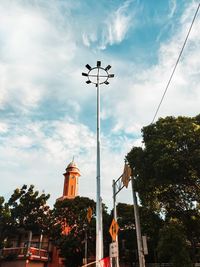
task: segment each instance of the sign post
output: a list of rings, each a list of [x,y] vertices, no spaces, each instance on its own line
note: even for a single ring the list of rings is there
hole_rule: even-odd
[[[118,237],[117,237],[119,229],[119,226],[115,219],[113,219],[110,227],[109,232],[112,238],[112,243],[110,245],[110,258],[114,260],[114,266],[117,267],[118,267],[118,255],[119,257],[118,248]]]

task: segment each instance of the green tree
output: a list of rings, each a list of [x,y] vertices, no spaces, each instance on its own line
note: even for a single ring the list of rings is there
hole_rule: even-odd
[[[39,192],[34,190],[34,186],[32,185],[28,187],[24,185],[20,188],[15,189],[8,202],[4,202],[3,197],[0,197],[0,247],[3,247],[7,245],[6,240],[14,235],[18,235],[18,241],[20,244],[21,235],[25,233],[30,230],[35,233],[41,233],[41,231],[48,234],[51,218],[51,214],[49,206],[46,205],[46,201],[48,200],[49,196],[44,194],[39,195]]]
[[[165,213],[165,214],[179,210],[184,210],[193,209],[195,202],[200,202],[200,116],[192,118],[180,117],[176,118],[172,117],[167,117],[163,119],[159,119],[155,124],[152,124],[142,129],[144,148],[134,146],[127,156],[127,158],[131,166],[134,170],[134,174],[137,178],[135,182],[136,189],[139,193],[141,201],[143,205]]]
[[[66,199],[62,201],[57,201],[54,206],[53,213],[54,223],[53,221],[52,227],[51,236],[54,241],[54,243],[60,250],[60,254],[65,260],[66,266],[73,267],[82,265],[83,260],[85,251],[85,242],[86,232],[87,230],[88,246],[88,258],[91,256],[95,256],[96,251],[95,247],[96,235],[96,222],[95,217],[96,203],[92,200],[86,197],[77,197],[74,199]],[[109,229],[111,221],[111,217],[108,213],[105,205],[103,205],[103,214],[104,248],[104,255],[108,257],[109,245],[111,239],[109,235]],[[90,223],[88,222],[87,217],[87,212],[89,207],[91,207],[93,211],[93,215]],[[62,231],[67,227],[67,233]]]
[[[124,260],[129,262],[133,262],[137,261],[137,245],[135,225],[134,210],[133,205],[123,203],[119,203],[117,206],[118,218],[119,216],[118,222],[120,227],[119,236],[119,241],[121,258],[124,258]],[[155,254],[158,241],[158,234],[163,225],[163,221],[158,214],[150,210],[140,206],[139,210],[141,229],[142,234],[147,236],[148,242],[148,255],[145,257],[147,262],[152,262],[156,261],[155,257],[157,256]]]
[[[62,201],[57,201],[54,206],[53,213],[54,222],[52,226],[52,230],[51,235],[53,240],[55,244],[60,250],[61,256],[65,258],[68,267],[81,266],[84,255],[84,251],[85,231],[87,231],[88,239],[88,256],[95,255],[95,221],[93,217],[90,223],[88,223],[87,218],[87,211],[90,206],[95,211],[95,202],[89,198],[83,197],[77,197],[74,199],[66,199]],[[62,231],[67,227],[68,232],[66,233]]]
[[[32,185],[28,186],[24,185],[20,188],[15,189],[13,193],[8,201],[7,205],[8,205],[12,220],[12,226],[16,231],[20,229],[26,230],[30,230],[34,232],[38,232],[38,233],[42,231],[46,232],[49,230],[50,216],[50,208],[46,203],[50,196],[51,195],[39,194],[39,192],[34,190],[34,186]]]
[[[4,241],[8,236],[10,232],[10,230],[12,223],[10,211],[8,205],[4,202],[4,198],[2,197],[0,197],[0,250],[4,245]]]
[[[166,222],[170,221],[173,218],[177,219],[176,220],[182,227],[183,234],[187,237],[187,240],[190,245],[190,251],[191,257],[193,260],[193,262],[198,262],[200,259],[199,247],[200,239],[200,211],[198,205],[196,208],[189,210],[181,211],[177,211],[174,215],[169,217],[168,215],[166,218]]]
[[[134,171],[135,180],[134,181],[136,190],[138,191],[142,205],[157,212],[161,212],[167,223],[173,218],[177,218],[179,223],[183,225],[182,232],[187,235],[187,240],[189,240],[194,252],[197,243],[199,239],[199,230],[197,230],[199,223],[199,212],[197,206],[200,202],[200,115],[191,118],[185,117],[168,117],[159,119],[156,123],[147,126],[142,129],[144,147],[133,147],[127,156],[128,161]],[[191,231],[193,225],[196,225],[195,230]]]
[[[119,242],[119,256],[120,262],[122,261],[123,262],[130,265],[134,262],[137,262],[137,257],[138,259],[137,252],[137,242],[136,238],[135,225],[134,214],[133,205],[122,203],[118,203],[117,207],[118,221],[119,227],[120,229],[118,234]]]
[[[192,267],[192,263],[189,256],[188,250],[188,246],[186,242],[186,238],[183,233],[183,229],[181,229],[181,226],[175,222],[171,221],[170,223],[165,225],[163,229],[160,232],[160,239],[158,245],[158,255],[160,262],[172,263],[174,267]]]

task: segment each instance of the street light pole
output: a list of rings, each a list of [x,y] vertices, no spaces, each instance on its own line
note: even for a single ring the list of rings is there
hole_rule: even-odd
[[[103,258],[103,239],[102,222],[101,203],[101,187],[100,180],[101,176],[100,169],[100,97],[99,78],[99,68],[97,71],[97,85],[96,83],[97,91],[97,163],[96,161],[97,167],[96,165],[97,170],[96,177],[97,188],[96,195],[96,261],[98,261]]]
[[[102,206],[101,193],[101,188],[100,157],[100,85],[103,84],[109,85],[108,79],[114,77],[114,74],[109,74],[108,71],[111,67],[109,64],[106,68],[101,68],[101,61],[97,61],[97,66],[92,68],[89,64],[85,65],[88,70],[88,72],[86,73],[82,73],[82,75],[88,77],[87,84],[91,83],[96,85],[97,91],[97,153],[96,174],[96,188],[97,186],[96,193],[96,256],[97,266],[99,261],[103,258],[103,235],[102,214],[102,209],[101,204]]]

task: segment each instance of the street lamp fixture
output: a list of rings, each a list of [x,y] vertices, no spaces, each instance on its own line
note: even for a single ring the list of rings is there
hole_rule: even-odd
[[[97,66],[92,68],[89,64],[86,64],[85,66],[88,70],[87,74],[86,72],[81,73],[83,74],[81,75],[84,76],[88,77],[88,80],[86,82],[87,84],[92,83],[96,85],[96,87],[104,83],[105,85],[109,84],[108,79],[114,77],[114,74],[109,74],[108,71],[110,70],[111,66],[109,65],[105,68],[101,67],[101,61],[97,61]]]
[[[114,77],[114,74],[109,74],[108,70],[109,71],[111,67],[109,64],[106,68],[101,67],[101,61],[97,61],[96,67],[92,67],[88,64],[85,65],[88,71],[87,73],[84,72],[81,74],[89,79],[85,82],[88,84],[92,83],[93,84],[97,87],[97,160],[96,181],[96,188],[97,186],[96,193],[96,256],[97,266],[99,262],[103,257],[103,235],[102,214],[102,210],[101,189],[101,185],[100,181],[101,176],[100,163],[100,90],[99,85],[104,84],[108,85],[109,84],[108,79]]]

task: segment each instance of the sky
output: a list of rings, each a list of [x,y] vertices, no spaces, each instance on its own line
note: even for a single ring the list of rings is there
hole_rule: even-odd
[[[0,0],[0,182],[0,194],[7,199],[16,187],[33,184],[41,192],[50,193],[51,197],[48,203],[53,206],[56,199],[62,195],[64,179],[63,174],[73,157],[81,172],[79,183],[79,194],[96,200],[96,89],[94,85],[85,83],[86,79],[80,74],[86,71],[85,64],[96,66],[96,61],[100,60],[103,66],[112,65],[110,72],[115,74],[109,85],[100,86],[101,96],[101,193],[103,201],[111,210],[112,206],[112,181],[118,179],[123,172],[124,158],[133,146],[141,146],[141,128],[151,123],[180,51],[199,3],[195,0],[122,0],[11,0]],[[167,116],[195,116],[199,114],[200,92],[199,88],[200,80],[200,14],[198,14],[182,56],[156,119]],[[131,188],[121,190],[117,197],[117,202],[132,203]]]

